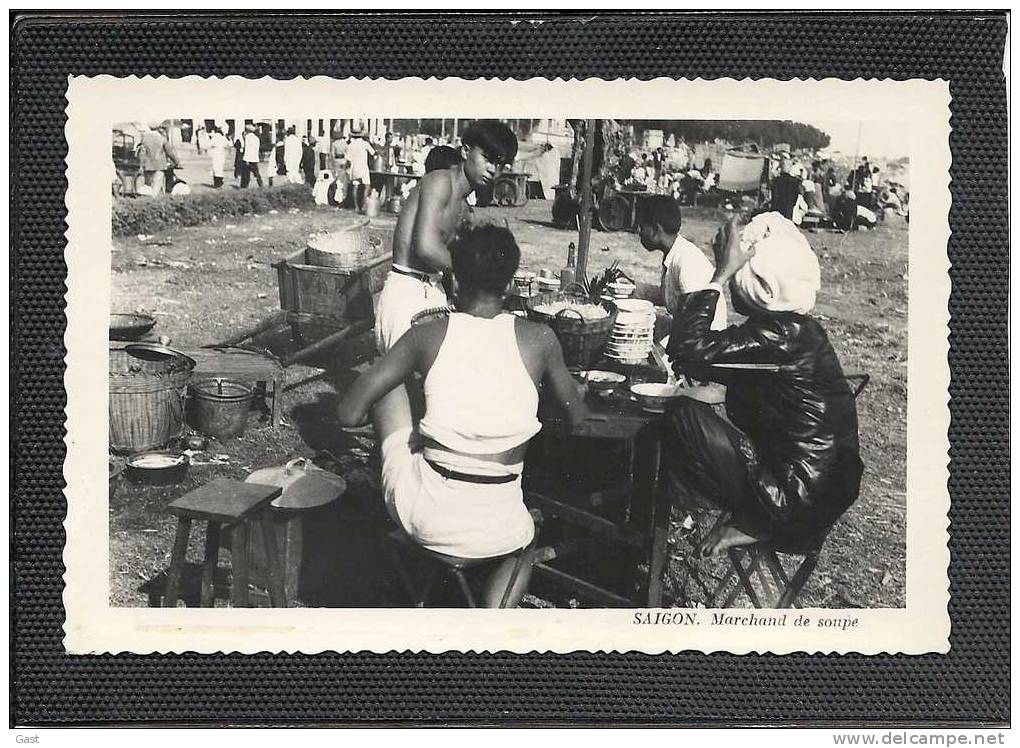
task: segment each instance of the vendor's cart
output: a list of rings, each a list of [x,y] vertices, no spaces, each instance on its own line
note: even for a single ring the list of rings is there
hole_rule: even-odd
[[[492,204],[503,207],[521,207],[527,204],[528,200],[527,189],[527,182],[530,174],[522,172],[502,172],[494,181],[492,191]]]
[[[655,194],[644,190],[622,189],[608,190],[608,195],[599,202],[596,215],[599,227],[604,231],[608,232],[637,230],[637,223],[638,207],[641,201]]]
[[[136,151],[136,140],[134,136],[116,128],[113,132],[112,157],[117,176],[120,181],[120,185],[117,194],[127,194],[132,195],[136,193],[137,181],[139,174],[139,158]]]

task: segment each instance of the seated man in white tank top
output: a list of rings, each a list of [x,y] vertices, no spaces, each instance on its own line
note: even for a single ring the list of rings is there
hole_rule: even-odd
[[[587,417],[580,391],[565,366],[560,345],[550,328],[503,312],[503,302],[519,264],[520,252],[509,230],[489,225],[468,229],[451,246],[457,313],[411,327],[373,367],[358,379],[337,409],[341,426],[358,426],[367,422],[369,411],[382,449],[383,488],[388,512],[404,531],[424,547],[447,555],[475,558],[505,555],[526,547],[534,536],[534,525],[523,502],[521,475],[527,442],[541,428],[537,418],[539,385],[560,403],[572,425]],[[425,414],[416,432],[405,400],[391,395],[415,371],[424,378]],[[487,607],[499,607],[516,561],[509,557],[488,576],[484,598]],[[527,588],[532,559],[526,558],[508,601],[514,607]]]

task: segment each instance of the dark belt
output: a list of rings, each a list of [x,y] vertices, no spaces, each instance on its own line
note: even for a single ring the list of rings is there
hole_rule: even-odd
[[[391,272],[392,272],[414,278],[423,283],[431,283],[432,277],[427,273],[410,270],[391,266]]]
[[[519,476],[516,474],[500,475],[476,475],[463,473],[456,471],[450,470],[427,459],[424,460],[435,472],[444,477],[449,479],[472,483],[483,484],[503,484],[515,481]]]

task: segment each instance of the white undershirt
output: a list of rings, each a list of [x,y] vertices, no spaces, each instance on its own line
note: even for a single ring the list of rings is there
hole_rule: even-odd
[[[709,288],[714,272],[714,266],[700,249],[682,236],[678,235],[670,251],[664,259],[663,295],[667,311],[675,315],[682,295]],[[727,308],[725,296],[720,293],[711,327],[714,331],[727,327]]]

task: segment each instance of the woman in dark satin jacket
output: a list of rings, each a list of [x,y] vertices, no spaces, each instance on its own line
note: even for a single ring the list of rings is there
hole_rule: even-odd
[[[721,228],[715,240],[716,271],[709,288],[686,295],[674,320],[667,351],[677,371],[696,378],[726,384],[727,421],[702,402],[680,397],[669,411],[664,442],[668,478],[684,492],[693,494],[730,513],[701,544],[705,555],[767,539],[782,547],[798,548],[818,541],[857,498],[863,466],[859,454],[857,417],[854,397],[823,327],[809,314],[820,282],[817,261],[807,242],[792,223],[774,213],[755,218],[758,239],[743,249],[736,219]],[[744,323],[714,332],[710,328],[718,295],[729,282],[735,310],[748,316]],[[729,368],[734,364],[753,365],[746,368]]]

